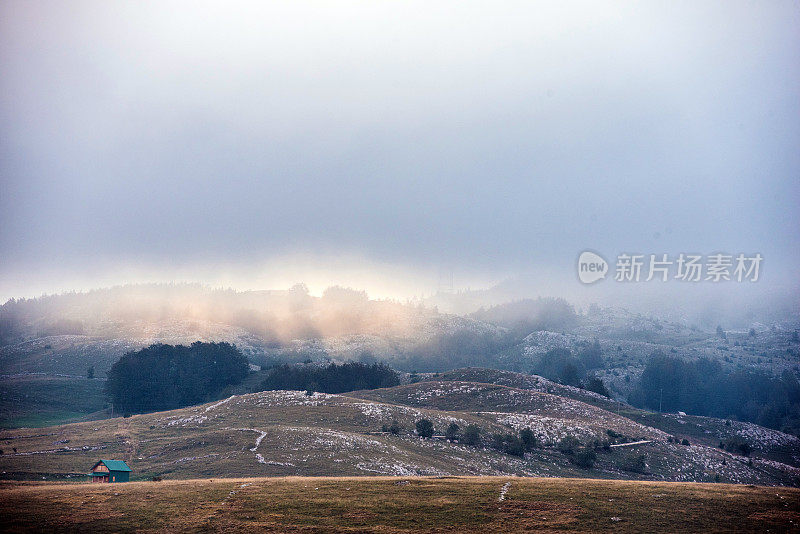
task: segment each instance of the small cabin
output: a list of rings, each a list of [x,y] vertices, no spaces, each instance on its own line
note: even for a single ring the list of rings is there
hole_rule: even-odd
[[[132,470],[123,460],[104,460],[100,459],[91,469],[91,471],[88,475],[91,483],[117,483],[129,481],[129,475]]]

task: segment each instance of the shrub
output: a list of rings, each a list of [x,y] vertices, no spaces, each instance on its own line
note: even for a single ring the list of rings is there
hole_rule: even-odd
[[[520,457],[523,457],[526,449],[524,444],[520,438],[514,435],[507,435],[505,442],[504,452],[508,454]]]
[[[746,441],[742,438],[738,436],[734,436],[727,441],[724,445],[724,448],[730,452],[736,453],[748,457],[753,450],[751,445]]]
[[[593,376],[586,381],[585,385],[585,389],[599,394],[609,398],[612,396],[602,380],[599,377]]]
[[[681,441],[681,444],[685,446],[689,446],[690,444],[689,440],[685,438]]]
[[[509,434],[494,434],[492,441],[492,448],[504,453],[521,457],[524,456],[525,448],[521,439],[515,435]]]
[[[520,431],[520,438],[523,444],[526,451],[530,451],[536,447],[536,440],[535,436],[533,432],[530,428],[525,428]]]
[[[504,441],[505,435],[501,434],[494,434],[492,437],[491,448],[502,451],[504,446]]]
[[[644,473],[646,468],[646,459],[645,455],[638,455],[630,460],[623,468],[628,471],[638,473]]]
[[[460,442],[466,445],[473,446],[477,447],[481,445],[480,429],[475,425],[470,424],[466,427],[461,437]]]
[[[570,460],[571,462],[580,467],[586,469],[593,467],[596,457],[596,453],[592,448],[586,447],[582,447],[577,449]]]
[[[574,454],[576,450],[580,445],[579,440],[573,436],[567,436],[560,441],[557,446],[557,449],[564,454],[570,455]]]
[[[458,440],[458,436],[460,428],[459,425],[452,421],[446,430],[445,435],[447,440],[451,442]]]
[[[398,435],[400,433],[401,429],[400,425],[399,424],[396,420],[393,420],[391,425],[390,425],[388,429],[390,433],[394,435]]]
[[[422,419],[416,422],[416,431],[419,436],[425,438],[432,438],[434,430],[433,424],[430,420],[426,419]]]

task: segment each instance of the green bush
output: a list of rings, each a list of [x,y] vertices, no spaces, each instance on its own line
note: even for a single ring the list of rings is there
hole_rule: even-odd
[[[602,380],[598,377],[592,375],[586,382],[584,386],[586,390],[594,392],[609,398],[612,396]]]
[[[470,424],[465,428],[460,440],[460,443],[471,446],[478,447],[481,445],[480,429],[475,425]]]
[[[567,436],[558,442],[557,449],[564,454],[573,455],[576,451],[580,445],[580,441],[573,436]]]
[[[570,461],[581,468],[588,469],[593,467],[596,457],[596,453],[592,448],[586,447],[581,447],[575,451]]]
[[[494,434],[492,441],[492,448],[504,453],[516,456],[523,457],[525,452],[524,444],[520,438],[511,434]]]
[[[508,454],[520,457],[523,457],[526,449],[524,444],[521,439],[517,436],[512,435],[508,435],[505,441],[505,445],[504,452]]]
[[[433,436],[434,430],[433,424],[430,420],[426,419],[422,419],[416,422],[416,431],[419,436],[425,438],[430,438]]]
[[[746,441],[742,438],[738,436],[735,436],[727,440],[727,441],[724,445],[725,450],[738,454],[740,454],[746,457],[749,456],[753,449],[751,445]]]
[[[625,464],[622,468],[628,471],[638,473],[644,473],[646,469],[646,459],[645,455],[638,455]]]
[[[458,439],[460,427],[455,422],[451,422],[447,429],[445,433],[446,439],[451,442],[457,441]]]
[[[525,428],[520,431],[520,438],[523,444],[526,451],[531,451],[537,445],[535,436],[533,432],[530,428]]]
[[[391,425],[390,425],[388,429],[390,433],[394,435],[398,435],[400,433],[401,429],[400,425],[399,424],[396,420],[393,420]]]

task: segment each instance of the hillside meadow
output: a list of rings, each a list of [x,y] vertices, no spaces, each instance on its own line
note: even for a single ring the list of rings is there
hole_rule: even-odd
[[[123,459],[132,467],[132,480],[241,477],[310,476],[506,476],[600,478],[799,486],[798,438],[752,425],[709,421],[699,426],[690,418],[667,419],[642,413],[636,417],[643,422],[567,397],[491,384],[450,381],[432,381],[377,390],[338,394],[306,393],[299,391],[269,391],[228,397],[215,402],[176,410],[42,428],[28,428],[0,431],[0,480],[62,481],[80,480],[98,458]],[[430,419],[437,434],[455,422],[462,430],[473,424],[480,429],[480,444],[451,442],[438,435],[426,440],[415,433],[415,422]],[[531,429],[536,446],[519,456],[494,448],[494,436],[520,432],[524,428]],[[750,458],[719,448],[719,442],[735,438],[752,446]],[[576,455],[585,447],[592,447],[593,461],[581,465]],[[382,427],[397,420],[398,435],[382,432]]]
[[[291,477],[283,478],[212,479],[133,483],[108,485],[3,482],[0,486],[0,506],[7,532],[49,531],[101,531],[186,532],[207,531],[243,532],[257,529],[267,532],[371,532],[406,533],[429,532],[519,532],[531,530],[578,532],[616,531],[621,532],[785,532],[800,531],[800,489],[740,485],[504,477],[356,477],[350,478]]]

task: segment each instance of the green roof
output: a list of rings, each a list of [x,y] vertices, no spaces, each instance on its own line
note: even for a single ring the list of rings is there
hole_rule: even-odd
[[[101,459],[100,461],[111,471],[125,471],[132,472],[132,470],[124,461],[120,460],[107,460]]]

